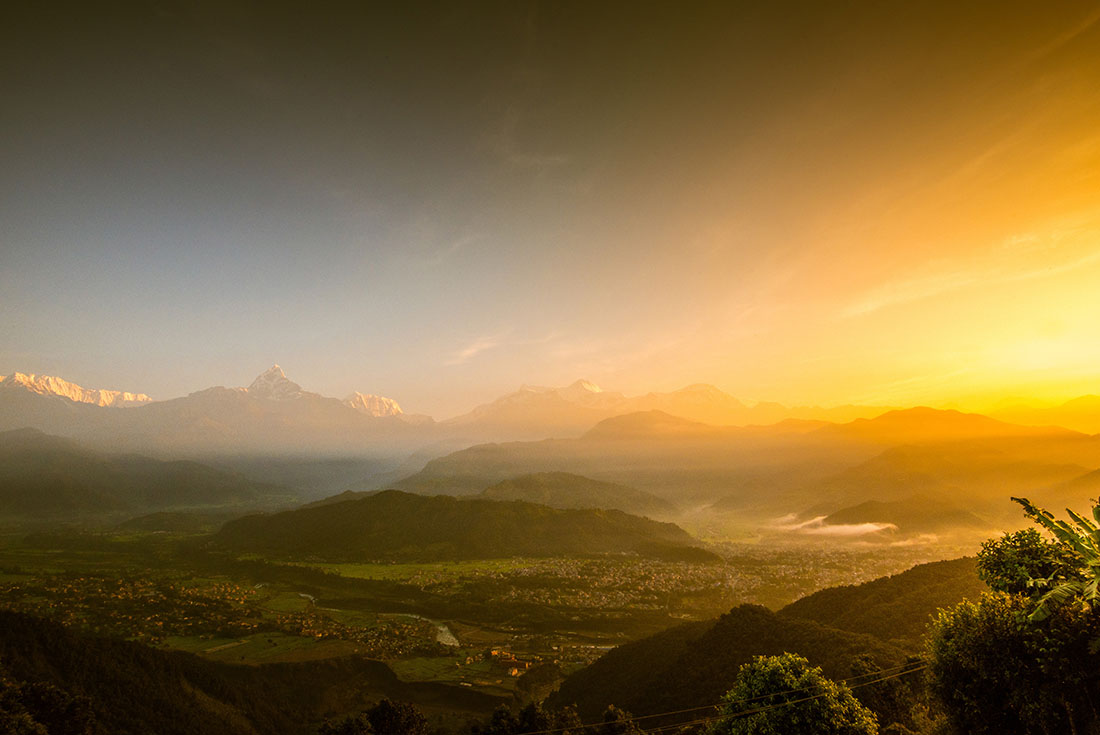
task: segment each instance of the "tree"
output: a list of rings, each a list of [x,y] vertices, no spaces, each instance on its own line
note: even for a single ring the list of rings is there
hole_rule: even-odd
[[[583,727],[575,709],[567,708],[556,710],[545,710],[537,704],[528,704],[516,714],[507,707],[502,705],[496,709],[485,723],[472,723],[469,732],[473,735],[522,735],[526,733],[543,732],[549,730],[559,735],[580,735],[591,732]]]
[[[338,721],[327,721],[318,729],[318,735],[414,735],[429,735],[429,723],[420,711],[413,705],[401,702],[395,703],[383,698],[379,703],[355,716],[350,716]]]
[[[710,725],[706,735],[784,735],[788,733],[799,733],[803,735],[877,735],[878,727],[875,715],[855,698],[846,685],[827,679],[819,667],[811,667],[805,658],[796,654],[786,653],[778,656],[760,656],[740,668],[735,685],[724,697],[720,718]]]
[[[4,668],[0,667],[0,733],[10,735],[89,735],[97,730],[91,702],[88,698],[71,694],[48,682],[15,682]]]
[[[883,735],[900,735],[935,731],[937,719],[929,706],[927,691],[920,676],[894,675],[902,673],[895,669],[885,672],[868,652],[857,656],[852,663],[852,676],[860,682],[854,696],[875,714]],[[919,670],[924,668],[921,657],[909,656],[906,662],[907,669]]]
[[[322,724],[318,731],[318,735],[373,735],[374,731],[365,712],[355,716],[348,716],[341,720],[335,721],[327,721]]]
[[[402,702],[393,703],[388,699],[383,699],[378,704],[366,711],[366,715],[376,733],[384,733],[388,735],[429,735],[429,722],[415,706]]]
[[[977,556],[978,575],[992,590],[1028,596],[1039,596],[1043,591],[1032,582],[1036,579],[1076,579],[1081,577],[1079,557],[1061,545],[1046,539],[1033,527],[984,541]]]
[[[1100,657],[1097,653],[1100,630],[1100,609],[1096,587],[1100,578],[1100,530],[1095,523],[1069,510],[1073,524],[1058,519],[1024,499],[1015,498],[1027,515],[1054,537],[1048,541],[1032,528],[985,542],[979,555],[979,573],[994,591],[977,602],[966,602],[942,612],[931,628],[927,640],[931,687],[943,704],[947,715],[958,731],[970,733],[1082,733],[1100,730]],[[1100,504],[1094,504],[1092,515],[1100,523]]]
[[[1023,596],[994,592],[975,602],[964,602],[952,609],[943,611],[931,626],[927,648],[932,692],[939,698],[950,721],[959,732],[981,735],[1003,733],[1040,734],[1093,732],[1099,721],[1094,704],[1100,701],[1100,657],[1089,651],[1088,642],[1097,629],[1097,617],[1076,606],[1060,606],[1042,621],[1028,620],[1035,601]]]
[[[1058,576],[1057,572],[1046,578],[1035,578],[1031,580],[1033,586],[1046,590],[1029,616],[1034,621],[1042,620],[1050,615],[1054,607],[1067,603],[1076,604],[1090,611],[1100,606],[1100,527],[1100,503],[1093,503],[1092,513],[1095,523],[1069,509],[1067,511],[1075,525],[1054,518],[1053,514],[1034,505],[1026,499],[1012,497],[1014,501],[1022,505],[1026,514],[1034,521],[1051,533],[1061,552],[1076,562],[1075,574]],[[1091,645],[1094,651],[1100,648],[1100,639],[1094,639]]]
[[[645,735],[635,722],[631,713],[611,705],[603,712],[602,724],[594,728],[596,735]]]

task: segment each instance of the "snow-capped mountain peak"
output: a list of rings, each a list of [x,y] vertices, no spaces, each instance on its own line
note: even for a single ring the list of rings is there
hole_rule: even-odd
[[[401,407],[394,399],[371,394],[365,394],[358,392],[354,392],[344,399],[343,403],[361,412],[376,417],[403,415]]]
[[[39,375],[16,372],[9,376],[0,376],[0,387],[22,389],[42,395],[63,397],[75,402],[92,404],[105,407],[118,407],[138,405],[151,402],[151,398],[143,393],[133,393],[125,391],[96,389],[88,389],[55,376]]]
[[[590,400],[598,394],[602,394],[603,390],[595,384],[583,379],[579,379],[567,387],[556,389],[556,393],[564,399],[571,402],[586,402]]]
[[[279,365],[275,364],[255,379],[247,389],[248,395],[257,398],[273,400],[289,400],[301,397],[303,392],[301,386],[288,379],[284,372]]]

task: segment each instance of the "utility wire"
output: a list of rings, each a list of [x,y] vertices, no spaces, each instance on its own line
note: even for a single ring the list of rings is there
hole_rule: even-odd
[[[811,691],[819,686],[812,686],[761,695],[745,699],[683,709],[623,718],[616,723],[635,723],[644,720],[715,709],[727,704],[747,704],[764,699]],[[832,681],[846,684],[851,681],[872,676],[878,677],[889,672],[897,672],[884,677],[848,686],[849,690],[887,680],[928,668],[926,660],[922,658],[902,664],[869,673]],[[776,707],[808,701],[824,696],[824,692],[804,699],[793,700],[757,710],[750,710],[732,715],[724,715],[700,719],[662,727],[647,732],[658,733],[671,727],[675,728],[719,720],[729,717],[739,717]],[[609,723],[595,722],[585,724],[525,732],[521,735],[555,735],[579,728],[593,728]]]
[[[784,707],[807,702],[823,697],[828,694],[824,692],[807,697],[725,715],[719,715],[662,726],[646,731],[646,735],[659,735],[666,732],[672,732],[681,728],[724,720],[738,719],[755,715]],[[850,686],[849,689],[856,689],[861,687],[879,683],[922,670],[926,669],[930,666],[926,664],[908,670],[899,672],[870,681]]]

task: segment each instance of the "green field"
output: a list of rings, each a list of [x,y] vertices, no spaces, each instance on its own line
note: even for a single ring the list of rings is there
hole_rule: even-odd
[[[507,671],[481,658],[482,651],[462,650],[457,658],[414,658],[391,662],[391,667],[402,681],[428,681],[470,687],[486,693],[501,696],[509,696],[515,692],[516,677],[509,675]],[[474,658],[471,663],[466,663],[466,657]]]
[[[345,641],[325,640],[288,635],[277,632],[265,632],[239,638],[199,637],[168,637],[161,644],[163,648],[185,651],[201,655],[206,658],[223,662],[254,664],[316,660],[357,653],[358,647]]]

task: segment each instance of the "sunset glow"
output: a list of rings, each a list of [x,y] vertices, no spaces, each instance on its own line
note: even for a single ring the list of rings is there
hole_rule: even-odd
[[[474,9],[422,15],[375,8],[362,18],[253,16],[242,10],[175,10],[164,17],[28,17],[10,44],[26,63],[6,67],[8,89],[40,88],[5,115],[0,284],[8,317],[0,328],[0,373],[39,372],[171,398],[216,382],[238,384],[276,360],[325,393],[374,390],[437,418],[455,415],[524,383],[565,385],[582,376],[606,388],[641,394],[705,381],[743,399],[805,404],[932,404],[982,408],[1010,396],[1053,402],[1100,390],[1096,385],[1100,268],[1100,15],[1087,4],[987,10],[921,2],[886,11],[871,3],[841,18],[815,3],[791,10],[713,6],[695,13],[605,5],[580,22],[565,7],[516,5],[487,24]],[[129,66],[123,58],[149,47],[155,62]]]

